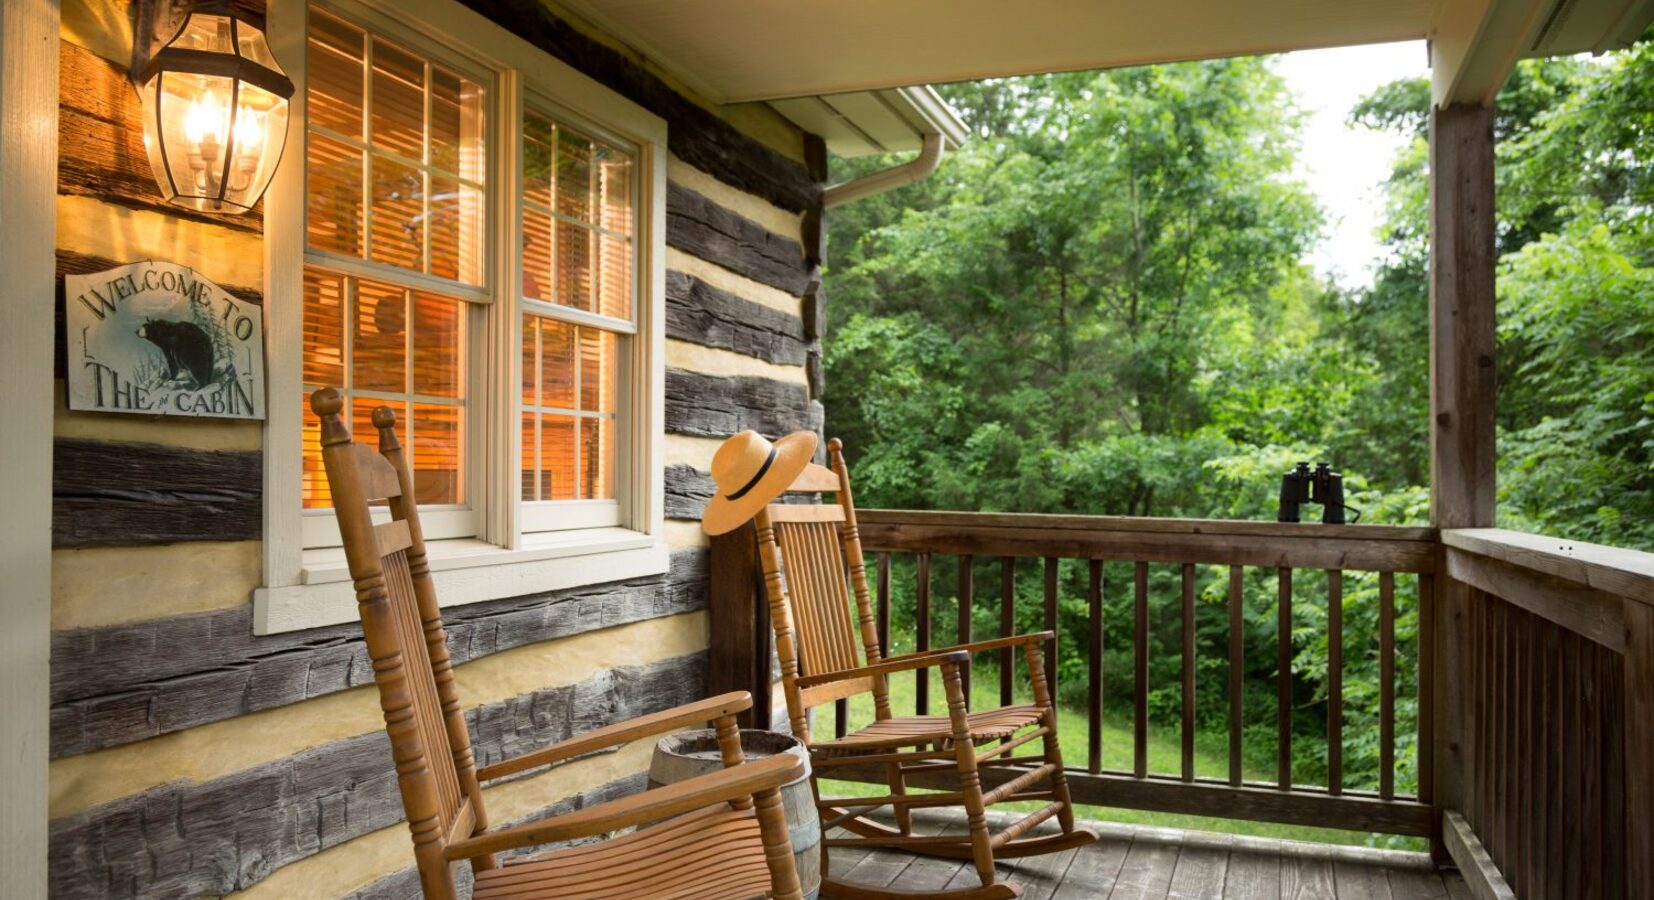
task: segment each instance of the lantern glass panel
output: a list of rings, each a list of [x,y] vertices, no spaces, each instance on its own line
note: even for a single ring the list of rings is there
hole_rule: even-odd
[[[190,16],[178,35],[168,46],[214,53],[231,54],[236,52],[231,35],[231,21],[228,16],[196,13]],[[238,24],[243,33],[258,31],[243,23]],[[268,59],[268,48],[265,52]],[[267,62],[271,68],[276,68]]]

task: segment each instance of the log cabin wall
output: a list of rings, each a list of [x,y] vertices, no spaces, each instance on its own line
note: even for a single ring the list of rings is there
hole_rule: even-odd
[[[411,897],[419,894],[383,723],[357,624],[254,637],[250,594],[261,582],[262,428],[258,422],[165,420],[68,412],[63,402],[64,345],[60,317],[55,428],[51,762],[51,890],[53,897]],[[770,434],[821,426],[819,249],[822,160],[820,145],[764,106],[713,108],[600,34],[530,0],[469,0],[466,4],[668,121],[666,481],[671,570],[663,576],[455,607],[448,614],[450,646],[482,764],[598,726],[705,695],[707,545],[696,520],[710,495],[709,460],[721,437],[748,427]],[[138,99],[126,79],[132,28],[125,0],[64,0],[62,30],[57,265],[60,277],[155,257],[191,266],[251,304],[262,301],[262,218],[201,215],[161,204],[143,148]],[[648,742],[489,789],[493,819],[507,822],[642,789]],[[290,145],[286,165],[303,159]]]

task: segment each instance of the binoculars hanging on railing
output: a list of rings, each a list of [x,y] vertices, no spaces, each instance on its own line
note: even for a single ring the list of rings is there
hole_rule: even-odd
[[[1281,484],[1278,517],[1279,522],[1300,522],[1300,506],[1305,503],[1315,503],[1323,506],[1322,524],[1346,524],[1345,510],[1353,510],[1358,521],[1361,512],[1345,505],[1341,473],[1332,470],[1329,463],[1320,461],[1312,471],[1308,462],[1299,462],[1294,468],[1283,475]]]

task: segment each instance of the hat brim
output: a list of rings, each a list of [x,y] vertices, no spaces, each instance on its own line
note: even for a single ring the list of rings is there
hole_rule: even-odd
[[[814,456],[818,441],[817,434],[809,431],[798,431],[774,441],[776,456],[765,475],[737,500],[730,500],[721,493],[715,495],[708,504],[702,518],[703,530],[709,535],[718,535],[734,530],[756,515],[759,510],[784,492],[804,470]]]

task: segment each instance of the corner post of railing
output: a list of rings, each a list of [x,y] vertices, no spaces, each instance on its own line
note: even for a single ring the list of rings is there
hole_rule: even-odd
[[[1648,812],[1654,809],[1654,605],[1625,596],[1622,600],[1626,633],[1624,700],[1624,781],[1626,793],[1623,805],[1626,829],[1627,896],[1644,900],[1654,900],[1654,821]]]
[[[741,689],[752,694],[752,708],[738,716],[739,727],[769,729],[772,723],[772,641],[769,611],[760,573],[755,528],[750,521],[737,530],[711,538],[709,589],[710,638],[708,676],[708,696]]]

